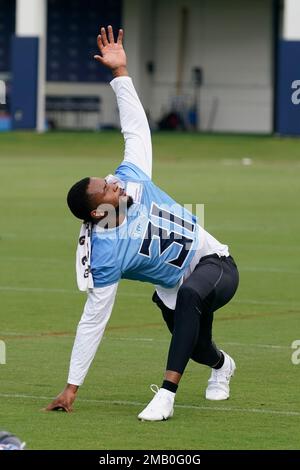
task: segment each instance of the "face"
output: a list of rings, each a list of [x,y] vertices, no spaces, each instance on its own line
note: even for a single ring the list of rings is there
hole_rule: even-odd
[[[91,199],[92,205],[94,208],[91,215],[95,218],[100,218],[104,215],[103,212],[107,212],[109,210],[109,206],[112,206],[115,210],[120,204],[124,204],[126,206],[129,198],[126,194],[124,190],[118,186],[118,183],[107,183],[105,179],[101,178],[91,177],[87,192]]]

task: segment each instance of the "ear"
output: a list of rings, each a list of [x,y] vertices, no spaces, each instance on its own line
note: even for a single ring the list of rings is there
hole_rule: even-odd
[[[99,220],[100,220],[107,214],[103,211],[99,210],[99,208],[97,209],[90,212],[92,213],[90,213],[92,217],[93,218]]]

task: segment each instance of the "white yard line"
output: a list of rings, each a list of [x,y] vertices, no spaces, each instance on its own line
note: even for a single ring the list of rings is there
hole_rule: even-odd
[[[300,411],[288,411],[280,410],[264,409],[250,408],[228,407],[198,405],[190,405],[180,404],[175,406],[175,408],[187,409],[214,412],[212,411],[228,412],[247,413],[262,414],[266,414],[284,416],[295,416],[300,417]],[[96,403],[106,405],[133,406],[145,407],[146,403],[140,402],[121,400],[104,400],[90,399],[78,398],[76,402],[92,403]],[[22,394],[18,394],[0,393],[0,397],[5,398],[19,399],[38,400],[52,400],[54,397],[33,395]]]

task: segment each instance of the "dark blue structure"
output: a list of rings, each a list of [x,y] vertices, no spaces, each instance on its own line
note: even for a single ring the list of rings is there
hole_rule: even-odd
[[[36,128],[37,120],[37,104],[38,82],[38,53],[39,39],[32,37],[14,37],[12,41],[12,69],[13,73],[12,82],[11,105],[12,125],[12,129],[32,129]]]
[[[0,72],[8,72],[10,69],[10,65],[11,53],[10,49],[11,41],[11,37],[14,33],[15,27],[15,0],[0,0]]]
[[[47,81],[82,82],[106,82],[110,80],[111,76],[110,72],[99,65],[93,58],[94,54],[97,53],[96,37],[100,26],[105,26],[111,24],[116,32],[121,26],[122,0],[48,0],[47,50]]]
[[[279,44],[278,61],[277,95],[276,130],[279,134],[286,135],[300,135],[300,102],[300,90],[300,41],[287,41],[281,40]]]

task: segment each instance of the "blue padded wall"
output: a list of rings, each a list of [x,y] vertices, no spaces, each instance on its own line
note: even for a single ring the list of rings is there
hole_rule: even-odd
[[[121,26],[121,14],[122,0],[48,0],[47,68],[47,81],[93,82],[108,82],[111,78],[111,73],[102,67],[93,59],[93,55],[97,52],[96,38],[99,30],[99,26],[105,26],[111,24],[116,32]]]
[[[277,99],[277,108],[276,113],[277,119],[275,131],[283,135],[300,135],[300,104],[294,104],[292,101],[292,94],[298,90],[292,88],[292,84],[297,80],[300,80],[300,41],[286,41],[282,40],[279,44],[278,64]],[[300,98],[300,93],[297,94]]]
[[[14,33],[15,29],[15,0],[0,0],[0,72],[10,72],[10,64],[11,54],[10,50],[11,44],[11,38]]]
[[[37,104],[38,62],[38,53],[39,39],[34,37],[14,37],[12,41],[12,82],[11,103],[12,125],[13,129],[32,129],[36,128],[36,122],[37,116],[36,112]]]

